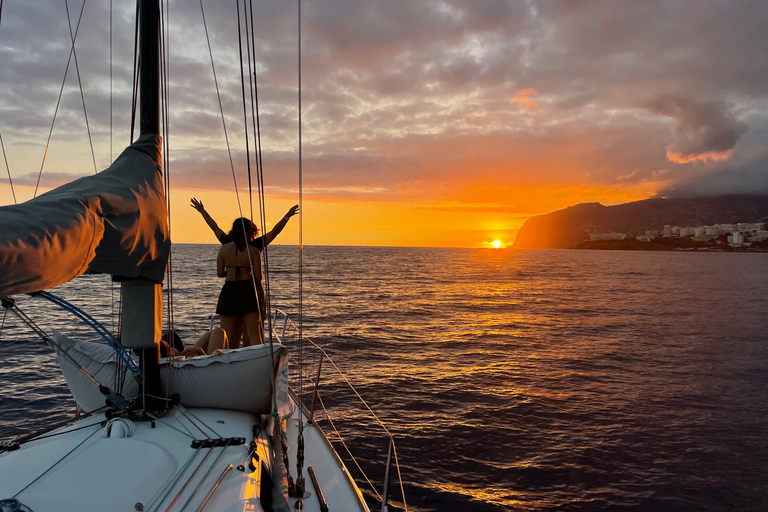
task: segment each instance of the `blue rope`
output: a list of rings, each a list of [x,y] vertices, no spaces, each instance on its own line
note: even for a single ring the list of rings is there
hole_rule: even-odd
[[[48,292],[43,291],[34,295],[46,299],[77,316],[104,338],[111,348],[113,348],[126,366],[132,373],[141,374],[139,367],[129,356],[127,351],[121,344],[104,326],[82,310],[70,303]]]

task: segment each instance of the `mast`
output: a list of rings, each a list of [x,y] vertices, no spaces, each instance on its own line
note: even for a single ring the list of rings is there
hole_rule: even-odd
[[[159,49],[159,0],[139,0],[139,66],[140,130],[141,135],[148,134],[159,134],[159,121],[160,117],[159,104]]]
[[[134,349],[139,355],[142,374],[142,399],[141,408],[147,410],[157,410],[163,407],[160,401],[147,395],[161,396],[159,372],[159,344],[162,328],[162,284],[148,279],[138,278],[121,282],[122,299],[121,316],[123,326],[122,343],[126,348]],[[139,78],[140,132],[141,136],[159,136],[160,105],[159,100],[160,83],[159,78],[160,49],[159,40],[159,0],[139,0]]]

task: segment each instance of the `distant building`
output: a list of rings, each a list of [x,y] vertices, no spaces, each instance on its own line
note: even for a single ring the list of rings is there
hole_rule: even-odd
[[[609,233],[605,234],[590,234],[590,241],[603,240],[624,240],[626,237],[626,235],[622,233]]]
[[[671,225],[665,225],[663,229],[663,236],[665,237],[669,237],[673,236],[673,229]]]
[[[637,235],[636,238],[635,236],[636,240],[643,242],[649,242],[655,237],[645,234],[647,235]]]
[[[735,231],[731,234],[733,235],[728,236],[728,244],[734,247],[738,247],[741,246],[744,242],[744,240],[742,235],[739,231]]]

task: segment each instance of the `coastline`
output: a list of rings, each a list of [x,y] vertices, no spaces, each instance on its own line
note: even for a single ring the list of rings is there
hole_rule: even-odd
[[[680,251],[711,252],[734,252],[763,253],[768,252],[768,243],[762,242],[746,246],[734,247],[720,241],[714,242],[695,241],[689,238],[663,238],[659,237],[651,241],[645,242],[634,239],[614,240],[604,240],[584,241],[570,248],[586,250],[622,250],[645,251]]]

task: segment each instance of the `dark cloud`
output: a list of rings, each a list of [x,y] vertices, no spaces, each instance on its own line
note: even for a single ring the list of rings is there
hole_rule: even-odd
[[[729,157],[739,138],[747,129],[746,125],[723,105],[699,103],[680,97],[665,95],[648,102],[647,108],[652,112],[675,119],[673,130],[674,140],[666,149],[669,160],[679,163],[701,160],[724,160]]]
[[[731,167],[699,178],[691,181],[682,183],[673,188],[662,192],[660,196],[677,197],[704,196],[727,194],[745,194],[768,195],[768,158],[742,167],[735,168]]]
[[[763,0],[652,0],[641,2],[590,0],[523,2],[515,0],[409,0],[329,0],[302,3],[303,142],[310,183],[318,190],[373,191],[383,196],[454,194],[448,182],[557,183],[599,187],[635,187],[645,193],[708,181],[738,186],[760,179],[760,158],[741,159],[747,137],[758,147],[768,141],[768,30],[768,4]],[[169,20],[171,135],[176,182],[189,186],[226,188],[231,181],[221,118],[223,110],[238,177],[244,170],[244,127],[253,127],[249,106],[244,120],[235,3],[203,2],[220,95],[216,94],[199,3],[170,1]],[[0,130],[6,145],[42,155],[70,47],[64,5],[42,0],[5,3],[0,38]],[[269,0],[254,3],[255,54],[251,63],[257,75],[265,173],[269,186],[285,189],[294,185],[297,165],[298,89],[297,4]],[[130,125],[134,1],[116,0],[112,37],[113,89],[110,95],[109,2],[87,3],[76,45],[97,162],[107,159],[110,125],[121,144],[127,141]],[[84,113],[73,67],[69,72],[53,140],[87,149],[85,165],[71,167],[88,170],[90,151],[84,132]],[[20,156],[10,154],[13,175],[29,173],[30,166],[14,167]],[[681,163],[668,162],[667,151]],[[80,9],[70,2],[73,15]]]

